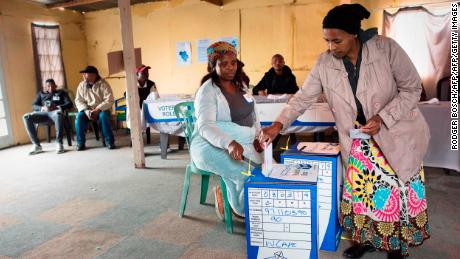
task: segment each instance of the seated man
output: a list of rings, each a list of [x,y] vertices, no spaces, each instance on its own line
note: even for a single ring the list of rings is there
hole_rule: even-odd
[[[36,129],[34,124],[43,122],[52,121],[54,122],[56,131],[56,153],[60,154],[64,152],[63,141],[63,111],[70,109],[73,105],[67,93],[63,90],[58,90],[54,80],[52,79],[47,79],[43,88],[43,90],[38,93],[32,105],[34,112],[25,114],[23,117],[24,124],[30,139],[33,144],[33,148],[29,153],[30,155],[37,154],[43,151],[38,138]]]
[[[152,92],[153,94],[155,99],[161,98],[160,97],[158,91],[154,82],[150,80],[149,79],[149,72],[148,70],[152,68],[149,66],[142,65],[136,69],[137,81],[137,85],[139,97],[139,106],[142,111],[142,107],[143,103]],[[130,128],[129,121],[129,110],[127,110],[127,114],[126,121],[128,125],[128,128]],[[126,98],[126,90],[124,93],[124,97]]]
[[[114,99],[111,87],[105,80],[100,77],[97,69],[93,66],[88,66],[79,72],[83,74],[83,80],[78,86],[76,94],[75,103],[78,110],[78,114],[76,120],[77,151],[81,151],[86,149],[85,143],[86,139],[85,137],[88,121],[98,121],[101,123],[103,136],[109,149],[115,149],[114,138],[111,128],[110,119],[110,114]]]
[[[285,62],[283,56],[279,54],[275,54],[272,58],[272,68],[268,71],[257,85],[253,89],[253,94],[265,96],[269,94],[295,94],[299,89],[296,82],[296,78],[289,67],[285,65]]]
[[[138,89],[139,97],[139,104],[141,109],[142,107],[143,101],[146,100],[150,93],[154,93],[155,99],[161,98],[159,96],[159,95],[158,91],[154,82],[150,80],[149,79],[149,72],[150,66],[141,65],[141,66],[137,68]]]
[[[299,89],[296,82],[296,78],[289,67],[285,64],[284,57],[279,54],[275,54],[272,58],[272,68],[268,71],[257,85],[253,89],[253,94],[258,95],[265,96],[269,94],[295,94]],[[282,135],[278,135],[273,141],[273,146],[275,149]],[[295,143],[297,139],[296,140],[296,135],[292,133],[290,136],[290,143]],[[275,151],[275,160],[279,161],[279,157],[278,151]]]
[[[143,103],[152,92],[153,94],[153,98],[156,99],[160,98],[156,85],[153,81],[149,80],[149,72],[148,70],[152,68],[149,66],[142,65],[136,69],[137,81],[137,85],[139,97],[139,106],[142,111],[142,107]],[[126,120],[128,128],[130,128],[129,111],[129,109],[127,109],[126,118]],[[126,90],[124,93],[124,97],[126,98]]]
[[[149,72],[150,66],[142,65],[136,69],[137,81],[137,85],[139,97],[139,106],[141,111],[143,103],[147,98],[151,94],[153,94],[153,98],[156,99],[160,98],[156,85],[153,81],[149,80]],[[127,127],[130,128],[130,121],[129,117],[130,113],[128,108],[126,111],[126,119]],[[148,127],[146,131],[147,137],[147,142],[150,143],[150,130]],[[126,99],[126,92],[125,90],[124,95]]]
[[[159,93],[154,82],[149,79],[149,72],[150,66],[141,65],[141,66],[137,68],[136,72],[137,76],[137,82],[139,98],[139,106],[142,111],[142,105],[149,95],[153,94],[153,98],[156,99],[160,98]],[[147,142],[150,142],[150,130],[148,127],[146,131],[147,137]],[[185,141],[184,137],[179,137],[179,146],[183,145]],[[128,128],[130,128],[129,121],[129,109],[127,112],[127,120]],[[169,150],[169,141],[167,147]],[[124,94],[126,98],[126,91]]]

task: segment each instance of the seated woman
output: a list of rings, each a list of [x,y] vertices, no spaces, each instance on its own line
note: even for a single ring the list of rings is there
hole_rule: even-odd
[[[243,161],[243,157],[247,158],[256,163],[262,163],[263,157],[259,154],[262,150],[256,138],[261,129],[255,108],[255,103],[251,96],[245,94],[244,87],[239,74],[241,70],[237,68],[237,52],[233,46],[225,42],[217,42],[208,47],[208,74],[202,78],[201,86],[195,95],[195,111],[197,119],[190,147],[192,160],[198,168],[214,173],[222,177],[227,187],[227,193],[232,210],[237,216],[244,217],[244,183],[247,176],[240,173],[248,169],[247,163]],[[223,208],[220,188],[218,184],[215,189],[216,201],[216,208],[219,218],[223,219]]]

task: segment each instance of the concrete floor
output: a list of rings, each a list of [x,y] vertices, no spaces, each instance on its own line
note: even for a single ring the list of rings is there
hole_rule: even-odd
[[[31,145],[21,146],[0,150],[0,258],[192,258],[245,258],[246,249],[244,224],[235,222],[235,232],[232,236],[226,233],[224,224],[218,220],[214,213],[212,193],[208,193],[208,205],[199,205],[199,177],[193,178],[185,217],[181,219],[177,216],[185,166],[189,159],[187,150],[169,153],[167,161],[160,158],[158,136],[154,135],[152,145],[145,147],[147,169],[134,169],[128,135],[117,137],[118,150],[107,150],[94,140],[88,142],[89,149],[83,152],[69,151],[60,155],[54,154],[55,143],[46,143],[42,145],[47,152],[33,156],[26,155]],[[410,250],[411,258],[460,258],[460,175],[446,175],[441,169],[427,168],[426,173],[429,214],[433,236],[420,247]],[[347,241],[342,241],[337,252],[320,252],[320,258],[341,258],[342,251],[349,245]],[[363,258],[387,258],[384,253],[375,252]]]

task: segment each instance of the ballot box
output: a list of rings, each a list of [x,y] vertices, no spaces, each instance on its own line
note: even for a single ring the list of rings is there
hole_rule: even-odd
[[[264,258],[262,259],[294,258],[298,259],[305,258],[318,258],[317,231],[317,193],[316,178],[308,182],[283,180],[267,177],[262,174],[260,170],[256,168],[248,179],[244,186],[245,202],[247,253],[249,259]]]
[[[342,172],[342,165],[339,153],[331,155],[308,153],[297,150],[296,144],[281,154],[281,163],[286,164],[301,164],[314,165],[319,168],[318,175],[318,180],[316,184],[317,190],[317,202],[318,236],[318,246],[320,250],[331,251],[336,251],[340,241],[342,229],[339,223],[338,218],[341,194]]]

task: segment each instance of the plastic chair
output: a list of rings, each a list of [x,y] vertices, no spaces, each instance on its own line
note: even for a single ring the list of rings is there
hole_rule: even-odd
[[[123,122],[126,121],[126,97],[123,97],[116,99],[114,102],[116,118],[116,128],[118,129],[119,122]]]
[[[127,118],[126,116],[127,112],[126,96],[122,96],[124,97],[119,98],[114,101],[115,110],[116,118],[116,129],[118,129],[119,122],[126,122]],[[147,144],[151,144],[151,136],[150,127],[146,127],[146,136]],[[130,134],[130,130],[131,129],[127,128],[127,133]],[[132,143],[129,145],[132,146]]]
[[[186,168],[183,189],[179,212],[179,216],[183,217],[185,210],[190,182],[192,174],[197,174],[202,176],[200,204],[205,204],[208,188],[210,176],[214,175],[216,174],[199,169],[194,165],[193,161],[191,161]],[[194,124],[196,119],[194,113],[194,102],[183,102],[176,105],[174,109],[176,116],[180,122],[185,135],[185,139],[190,150],[191,139],[194,128]],[[227,189],[225,183],[222,178],[219,176],[223,200],[224,202],[224,210],[226,229],[228,233],[233,233],[233,228],[231,208],[227,196]]]
[[[102,129],[99,122],[93,121],[91,121],[87,124],[89,124],[89,127],[91,127],[95,135],[95,136],[96,141],[102,140],[102,143],[105,148],[106,146],[105,139],[103,135]],[[72,121],[75,122],[76,119],[75,119],[78,114],[78,112],[69,112],[68,114],[69,120],[69,124],[71,120]],[[74,129],[75,129],[75,126],[72,126],[70,123],[69,125],[70,127]],[[102,138],[99,136],[102,135]],[[69,118],[72,117],[72,119]],[[71,133],[71,130],[70,131]]]

